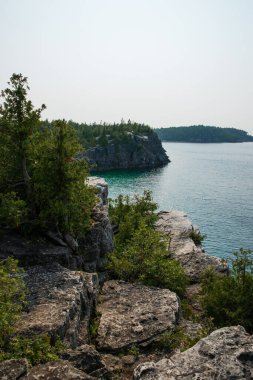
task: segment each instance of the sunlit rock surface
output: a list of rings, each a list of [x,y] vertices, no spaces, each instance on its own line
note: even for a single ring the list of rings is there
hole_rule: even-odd
[[[249,380],[253,378],[253,337],[246,333],[243,327],[239,326],[233,327],[226,327],[215,331],[205,338],[201,339],[196,345],[184,352],[173,355],[170,359],[165,359],[161,360],[156,363],[152,362],[148,362],[141,365],[136,368],[134,374],[134,380],[190,380],[194,379],[203,380]]]
[[[174,258],[181,263],[185,271],[193,282],[198,282],[200,279],[202,274],[208,267],[212,267],[219,272],[227,272],[228,270],[227,266],[223,264],[221,260],[217,257],[211,256],[205,253],[201,246],[202,245],[196,245],[190,236],[193,228],[192,223],[185,213],[180,211],[169,211],[171,212],[162,211],[158,213],[159,219],[156,224],[156,229],[169,238],[169,250]]]
[[[98,331],[97,342],[99,349],[110,351],[115,351],[136,345],[147,346],[155,340],[160,334],[169,329],[174,329],[179,317],[179,303],[177,295],[167,289],[151,288],[146,286],[128,283],[121,281],[109,281],[104,284],[98,305],[98,311],[101,315],[100,323]]]

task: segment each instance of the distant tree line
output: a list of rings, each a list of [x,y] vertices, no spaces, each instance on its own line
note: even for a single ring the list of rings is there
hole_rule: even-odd
[[[179,127],[159,128],[154,130],[162,141],[186,142],[195,143],[205,143],[240,142],[244,142],[253,141],[253,136],[251,136],[245,131],[233,128],[223,128],[219,127],[198,125],[186,127]]]
[[[152,129],[147,125],[134,122],[129,119],[127,123],[123,120],[119,123],[115,123],[111,124],[105,123],[95,123],[91,124],[81,123],[81,124],[71,121],[69,123],[76,131],[79,138],[80,143],[86,148],[97,146],[106,146],[111,143],[118,144],[127,143],[131,143],[133,135],[147,135],[153,133]]]

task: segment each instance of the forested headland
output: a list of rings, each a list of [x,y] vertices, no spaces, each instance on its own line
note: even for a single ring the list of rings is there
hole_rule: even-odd
[[[181,127],[158,128],[154,130],[162,141],[180,142],[201,143],[221,143],[228,142],[232,143],[241,142],[246,142],[253,141],[253,136],[250,135],[245,131],[233,128],[224,128],[211,126],[197,125],[193,125],[195,126]]]

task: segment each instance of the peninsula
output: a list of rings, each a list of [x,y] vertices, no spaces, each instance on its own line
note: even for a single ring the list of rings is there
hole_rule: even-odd
[[[104,123],[98,124],[81,124],[69,122],[71,126],[75,128],[78,134],[79,140],[85,149],[85,154],[80,156],[88,160],[92,170],[101,171],[117,169],[132,169],[153,168],[162,166],[166,164],[170,161],[156,133],[148,126],[130,121],[125,123],[122,119],[121,123],[108,124]]]
[[[231,143],[244,142],[248,142],[253,141],[253,136],[250,135],[245,131],[233,128],[225,128],[210,126],[196,125],[185,127],[186,126],[178,127],[160,128],[154,129],[160,139],[165,142],[177,142],[200,143],[222,143],[227,142]]]

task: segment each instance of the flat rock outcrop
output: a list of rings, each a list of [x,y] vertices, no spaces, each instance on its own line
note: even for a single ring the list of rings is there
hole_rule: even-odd
[[[135,369],[134,376],[134,380],[190,380],[194,379],[203,380],[249,380],[253,378],[253,337],[246,333],[243,327],[239,326],[233,327],[226,327],[215,331],[205,338],[201,339],[196,345],[184,352],[173,355],[170,359],[163,359],[155,363],[150,362],[142,364]]]
[[[97,345],[98,349],[114,352],[115,351],[128,348],[135,345],[147,346],[158,338],[160,334],[169,329],[174,329],[179,317],[179,302],[176,294],[166,289],[152,288],[141,285],[127,283],[122,281],[116,281],[112,280],[105,283],[102,290],[97,309],[101,316],[98,332],[97,341]]]
[[[156,229],[165,235],[169,237],[169,249],[172,255],[172,257],[179,261],[192,282],[198,282],[204,270],[205,270],[209,267],[214,267],[219,272],[228,272],[228,267],[222,263],[221,259],[217,257],[211,256],[205,253],[201,246],[202,245],[196,245],[190,236],[193,226],[185,213],[178,211],[172,211],[170,212],[162,211],[158,213],[159,219],[156,224]]]
[[[120,169],[151,168],[158,167],[166,164],[170,161],[157,135],[152,131],[146,135],[135,135],[130,132],[128,141],[119,143],[119,144],[112,142],[105,146],[101,146],[91,147],[86,150],[85,155],[92,166],[92,170],[96,170],[100,171],[107,170]]]
[[[95,306],[98,290],[98,279],[96,274],[71,271],[56,264],[52,266],[34,266],[28,269],[25,273],[25,280],[28,290],[28,301],[27,310],[17,324],[18,333],[29,336],[35,334],[49,334],[54,340],[58,336],[68,342],[72,347],[76,347],[79,342],[85,343],[88,339],[88,327],[90,318]]]

